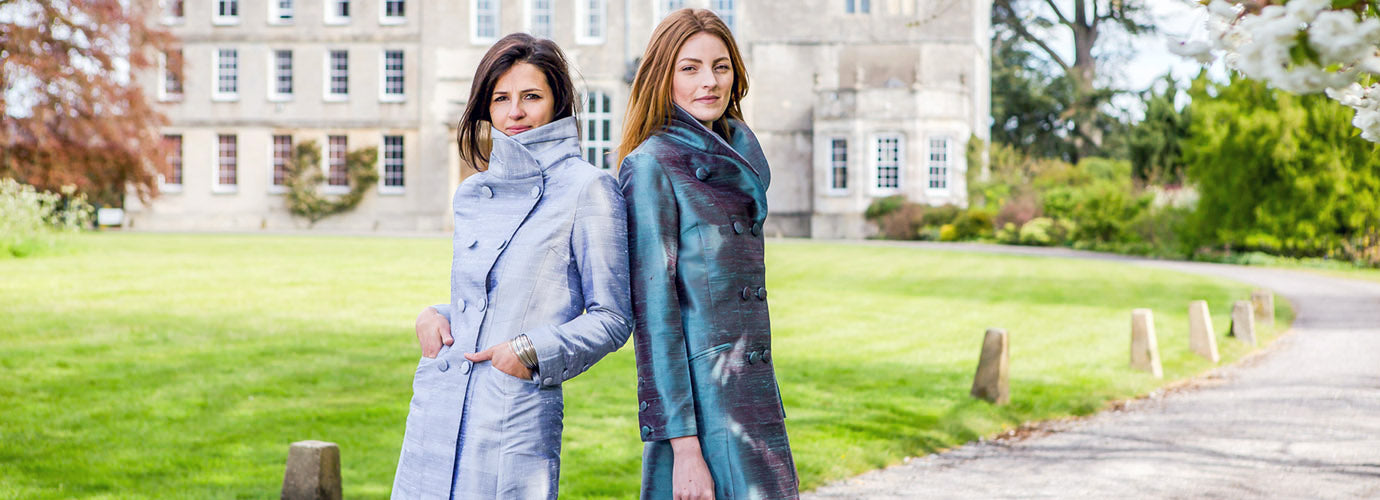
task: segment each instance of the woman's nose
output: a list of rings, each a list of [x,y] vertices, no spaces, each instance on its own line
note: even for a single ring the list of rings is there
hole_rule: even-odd
[[[514,101],[510,106],[507,114],[508,118],[515,120],[525,117],[525,113],[522,109],[518,102]]]

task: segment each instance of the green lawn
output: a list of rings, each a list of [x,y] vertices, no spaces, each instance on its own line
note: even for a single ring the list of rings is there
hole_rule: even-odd
[[[411,322],[421,307],[448,299],[449,239],[120,234],[81,236],[62,254],[0,262],[0,498],[269,498],[278,495],[288,443],[311,438],[341,445],[345,493],[350,498],[386,498],[397,459],[417,351]],[[803,488],[810,487],[1003,431],[1026,421],[1092,413],[1112,400],[1131,397],[1211,368],[1187,350],[1187,302],[1208,299],[1226,363],[1248,350],[1226,336],[1230,302],[1250,295],[1245,285],[1115,263],[957,253],[805,242],[770,243],[768,261],[776,363]],[[635,497],[640,459],[632,351],[629,345],[567,385],[562,497]],[[1011,404],[1000,408],[967,397],[985,327],[1006,327],[1011,333]],[[1128,369],[1130,310],[1153,307],[1166,376],[1163,382]]]

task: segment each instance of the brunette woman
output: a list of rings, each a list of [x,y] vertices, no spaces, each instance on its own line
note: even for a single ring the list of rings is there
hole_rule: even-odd
[[[769,170],[757,139],[743,122],[740,104],[747,91],[747,74],[729,28],[709,10],[685,9],[669,14],[655,30],[635,77],[620,149],[620,185],[627,200],[641,431],[644,447],[642,498],[795,498],[798,481],[784,425],[785,416],[773,368],[762,238]]]
[[[615,179],[581,159],[575,113],[576,98],[564,55],[553,42],[515,33],[500,40],[481,59],[458,131],[461,156],[480,171],[462,181],[454,196],[454,253],[450,303],[424,308],[415,324],[422,355],[414,380],[414,392],[392,494],[395,499],[432,498],[557,498],[563,407],[561,385],[625,343],[630,333],[625,207]]]

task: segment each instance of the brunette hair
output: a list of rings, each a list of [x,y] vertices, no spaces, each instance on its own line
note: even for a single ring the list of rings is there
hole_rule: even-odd
[[[676,56],[687,41],[696,34],[707,32],[720,38],[727,47],[735,79],[728,94],[728,104],[724,114],[712,123],[711,130],[726,137],[728,132],[727,119],[743,120],[740,105],[748,90],[747,74],[739,51],[730,30],[721,19],[710,10],[685,8],[671,13],[655,29],[636,73],[625,117],[621,142],[618,148],[618,164],[644,141],[669,122],[672,112],[672,82]]]
[[[489,111],[489,102],[498,79],[517,63],[531,63],[543,73],[551,90],[554,103],[553,121],[572,116],[576,113],[578,104],[572,79],[569,74],[566,56],[554,41],[537,38],[525,33],[513,33],[498,40],[483,56],[473,78],[468,102],[459,123],[457,136],[460,156],[478,171],[486,171],[488,164],[489,142],[489,131],[492,121]]]

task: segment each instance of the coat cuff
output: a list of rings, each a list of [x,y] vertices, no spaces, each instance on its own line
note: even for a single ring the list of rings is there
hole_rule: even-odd
[[[438,304],[431,307],[444,317],[448,323],[452,323],[451,316],[451,304]]]
[[[643,442],[662,441],[680,437],[697,435],[697,430],[696,425],[694,421],[689,421],[677,424],[668,424],[656,425],[652,423],[644,421],[641,430],[641,438]]]
[[[537,380],[540,385],[549,387],[558,386],[572,375],[568,373],[567,365],[555,326],[544,326],[524,333],[532,343],[538,357]]]

